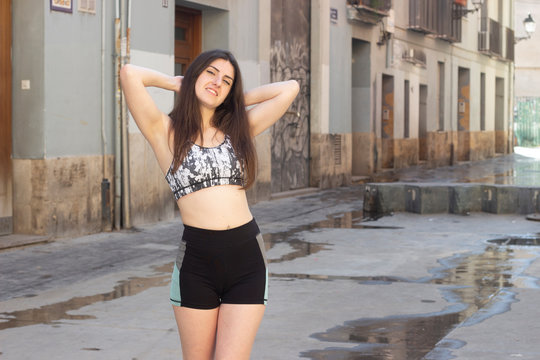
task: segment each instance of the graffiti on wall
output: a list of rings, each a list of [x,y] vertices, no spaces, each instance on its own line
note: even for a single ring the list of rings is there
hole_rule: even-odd
[[[273,32],[271,52],[271,82],[293,79],[299,82],[300,92],[287,112],[272,128],[272,192],[280,192],[309,186],[309,148],[310,130],[309,126],[310,108],[310,58],[309,35],[309,22],[305,21],[299,24],[297,16],[301,16],[304,20],[309,18],[309,12],[301,7],[294,8],[302,14],[292,14],[285,8],[287,1],[273,8],[273,24],[283,24],[284,28]]]

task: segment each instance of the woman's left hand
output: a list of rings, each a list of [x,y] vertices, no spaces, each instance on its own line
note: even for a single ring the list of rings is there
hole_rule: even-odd
[[[174,78],[174,82],[175,86],[174,87],[174,91],[177,93],[179,93],[181,89],[182,79],[183,81],[183,76],[175,76]]]

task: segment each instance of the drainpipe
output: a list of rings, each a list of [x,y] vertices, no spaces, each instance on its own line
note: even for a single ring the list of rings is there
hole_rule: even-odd
[[[102,217],[102,231],[110,231],[112,226],[111,219],[110,184],[107,172],[106,150],[107,146],[107,141],[105,129],[105,71],[105,60],[106,38],[106,9],[105,0],[101,0],[102,14],[102,27],[101,50],[101,127],[103,170],[102,168],[103,176],[101,185]]]
[[[105,120],[105,54],[106,38],[105,34],[106,28],[105,24],[106,24],[105,18],[106,14],[105,5],[105,0],[101,0],[102,14],[102,26],[101,49],[101,133],[102,145],[103,167],[103,179],[107,179],[106,168],[106,145]]]
[[[123,94],[121,97],[121,112],[122,116],[121,120],[122,128],[122,189],[123,187],[122,196],[123,227],[128,229],[131,228],[130,199],[130,188],[129,165],[129,143],[127,105]],[[131,0],[127,0],[127,9],[126,8],[126,4],[123,0],[121,12],[124,15],[121,17],[125,19],[126,11],[127,11],[127,28],[124,21],[122,25],[122,54],[121,64],[123,65],[130,62],[130,39],[131,17]]]
[[[458,118],[457,108],[455,107],[453,102],[454,90],[453,86],[454,82],[454,59],[453,55],[454,45],[451,45],[450,48],[450,94],[450,102],[449,106],[450,110],[450,134],[451,138],[450,147],[450,166],[455,165],[457,156],[457,153],[455,156],[454,132],[453,128],[454,120],[456,121],[456,133],[458,128],[457,123],[459,121]],[[457,100],[459,103],[459,96]],[[459,82],[458,84],[458,90],[459,88]],[[459,77],[459,71],[458,74]],[[458,79],[455,80],[458,81]]]
[[[121,137],[122,132],[121,119],[121,90],[120,86],[119,73],[121,65],[120,57],[121,53],[121,47],[120,43],[121,35],[120,0],[116,0],[115,25],[115,55],[114,59],[115,87],[116,85],[115,94],[115,176],[115,180],[114,217],[115,229],[120,231],[121,225],[121,217],[122,213],[121,208],[122,189],[121,184],[121,162],[122,158]]]
[[[508,104],[509,108],[507,112],[508,119],[508,123],[507,127],[508,131],[507,142],[508,154],[514,153],[514,118],[515,96],[515,70],[514,68],[515,64],[514,60],[508,64],[508,78],[507,82],[508,90]]]
[[[122,94],[119,75],[121,66],[129,62],[129,36],[131,21],[131,2],[128,0],[126,9],[126,0],[116,0],[115,37],[115,74],[116,94],[115,98],[116,102],[115,110],[116,126],[115,151],[115,227],[118,231],[121,228],[131,228],[130,205],[129,164],[129,152],[127,114],[127,107],[125,99]],[[127,15],[128,23],[126,27],[126,16]]]

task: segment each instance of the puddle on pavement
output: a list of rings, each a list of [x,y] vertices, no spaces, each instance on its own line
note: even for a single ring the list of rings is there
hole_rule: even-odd
[[[536,186],[540,181],[540,161],[535,159],[525,158],[518,155],[506,155],[508,156],[482,161],[478,161],[461,163],[451,166],[441,167],[434,169],[424,165],[413,166],[402,169],[385,169],[372,175],[372,182],[443,182],[466,183],[479,183],[509,185],[524,186]]]
[[[482,254],[460,255],[440,260],[441,267],[434,270],[432,277],[419,280],[410,280],[397,277],[355,277],[297,274],[270,274],[273,276],[291,280],[296,279],[330,280],[347,279],[366,285],[384,285],[399,282],[431,283],[443,286],[441,292],[450,305],[440,313],[421,314],[406,316],[391,316],[383,318],[353,320],[312,336],[322,341],[337,344],[322,350],[303,351],[302,357],[315,359],[419,359],[437,353],[437,359],[451,359],[451,349],[463,346],[462,342],[442,338],[457,326],[467,326],[508,310],[514,299],[511,289],[516,286],[538,287],[537,280],[518,276],[532,260],[540,256],[540,250],[529,247],[509,246],[512,241],[494,239]],[[111,292],[90,296],[74,298],[64,302],[45,306],[39,308],[0,314],[0,330],[36,324],[60,324],[62,319],[77,320],[94,318],[88,315],[73,315],[68,313],[92,304],[137,294],[149,288],[168,284],[172,263],[155,269],[156,275],[144,278],[133,278],[120,282]],[[330,248],[332,244],[307,242],[301,237],[302,232],[328,228],[361,229],[400,229],[396,227],[373,226],[362,222],[363,215],[361,210],[327,216],[325,220],[306,225],[298,226],[282,232],[264,234],[267,250],[282,242],[293,248],[290,252],[269,262],[279,262],[307,256]],[[430,299],[420,299],[422,303],[434,302]],[[342,347],[347,342],[350,346]],[[507,246],[498,246],[494,244],[502,244]]]
[[[466,344],[458,340],[444,339],[456,326],[470,326],[498,314],[508,311],[512,302],[516,301],[512,288],[518,286],[526,286],[538,288],[537,279],[529,279],[520,275],[531,262],[540,256],[540,249],[505,246],[488,245],[484,252],[480,254],[454,256],[440,261],[441,267],[433,271],[433,276],[421,282],[443,285],[441,289],[444,298],[449,303],[448,307],[439,313],[435,313],[400,316],[391,316],[383,318],[367,318],[350,321],[312,336],[320,341],[336,343],[336,346],[330,346],[322,350],[313,350],[302,352],[302,357],[318,360],[357,359],[452,359],[451,350],[461,347]],[[420,301],[430,302],[428,298]],[[349,346],[343,347],[344,342]]]
[[[62,320],[81,320],[94,318],[93,316],[81,314],[75,315],[68,313],[99,302],[110,301],[121,297],[135,295],[149,288],[166,285],[169,281],[173,263],[154,268],[157,275],[143,278],[139,277],[122,281],[109,292],[90,296],[76,297],[66,301],[43,306],[39,308],[4,313],[0,313],[0,330],[38,324],[58,324]],[[395,227],[383,227],[361,224],[362,218],[362,211],[353,211],[351,212],[329,215],[325,220],[297,227],[288,231],[266,234],[264,236],[267,249],[271,248],[278,243],[285,243],[292,247],[293,251],[282,256],[278,259],[273,259],[269,262],[286,261],[316,253],[325,249],[329,249],[330,244],[322,243],[312,243],[304,241],[298,234],[304,231],[312,231],[318,229],[329,228],[374,229],[393,228]],[[37,295],[31,294],[24,297],[32,297]],[[368,278],[363,281],[373,281]]]
[[[314,231],[322,229],[402,229],[402,227],[382,226],[367,224],[362,211],[353,211],[349,212],[328,215],[327,219],[309,224],[298,226],[286,231],[263,234],[266,250],[268,251],[276,245],[282,243],[286,244],[294,249],[278,258],[269,259],[269,263],[274,263],[293,260],[297,258],[304,257],[311,255],[323,250],[329,250],[332,245],[328,243],[307,242],[300,234],[305,231]]]
[[[68,314],[70,312],[95,303],[113,300],[122,297],[135,295],[149,288],[166,285],[170,279],[170,272],[172,271],[173,263],[153,268],[157,275],[146,277],[136,277],[121,281],[109,292],[90,296],[76,297],[66,301],[43,306],[39,308],[17,311],[6,313],[0,313],[0,330],[31,325],[42,324],[59,324],[61,320],[78,320],[91,319],[95,316],[78,314],[78,315]]]
[[[489,243],[500,245],[506,245],[529,246],[540,246],[540,234],[536,234],[534,235],[513,236],[509,236],[496,239],[488,240]]]
[[[351,276],[331,275],[309,274],[302,274],[280,273],[269,273],[269,276],[277,278],[281,278],[286,279],[291,281],[295,279],[327,280],[352,280],[357,282],[363,285],[389,285],[393,283],[402,282],[412,282],[408,280],[403,278],[384,276]]]

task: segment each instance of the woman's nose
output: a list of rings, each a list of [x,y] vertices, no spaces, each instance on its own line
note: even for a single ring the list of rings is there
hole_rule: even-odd
[[[213,80],[213,83],[218,86],[220,86],[222,81],[222,80],[221,76],[217,75],[219,76],[215,76]]]

